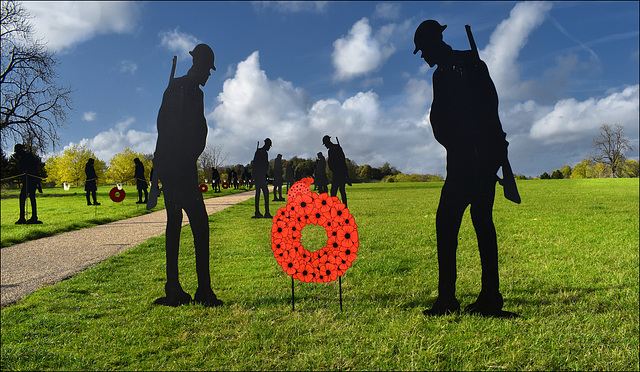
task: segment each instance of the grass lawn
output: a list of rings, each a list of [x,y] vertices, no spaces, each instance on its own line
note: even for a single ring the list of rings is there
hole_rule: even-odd
[[[44,223],[39,225],[14,225],[19,217],[19,199],[14,196],[19,195],[20,189],[3,190],[0,203],[1,219],[1,234],[0,247],[3,247],[60,233],[94,226],[149,213],[146,209],[146,205],[134,204],[138,199],[137,190],[135,186],[122,186],[126,194],[124,201],[118,203],[110,200],[109,193],[113,186],[102,186],[98,188],[97,197],[100,206],[87,206],[84,187],[71,187],[67,192],[62,188],[43,188],[43,194],[36,193],[36,199],[38,218]],[[247,191],[243,189],[227,189],[215,194],[210,190],[203,195],[207,198]],[[164,199],[162,195],[158,200],[158,205],[151,211],[164,210]],[[26,219],[30,218],[31,214],[30,200],[27,198]]]
[[[494,215],[499,241],[501,291],[505,299],[505,309],[522,315],[516,319],[496,319],[465,315],[426,318],[421,313],[434,302],[437,294],[435,215],[442,183],[359,184],[347,189],[350,209],[356,220],[360,239],[358,258],[342,279],[344,312],[339,310],[337,282],[326,284],[295,283],[296,311],[291,310],[291,280],[276,262],[270,248],[271,220],[253,220],[253,199],[210,216],[211,265],[214,290],[226,305],[210,309],[197,304],[168,309],[151,303],[164,294],[164,237],[154,238],[58,284],[44,288],[1,311],[1,370],[458,370],[638,370],[639,338],[639,179],[520,181],[519,188],[523,201],[519,206],[497,196]],[[480,289],[480,265],[474,232],[467,210],[460,233],[458,256],[458,298],[463,306],[473,302]],[[183,288],[193,295],[196,288],[194,250],[190,229],[184,228],[181,240],[180,271]],[[323,229],[308,225],[303,231],[303,241],[309,250],[324,246]],[[271,214],[285,203],[271,202]]]

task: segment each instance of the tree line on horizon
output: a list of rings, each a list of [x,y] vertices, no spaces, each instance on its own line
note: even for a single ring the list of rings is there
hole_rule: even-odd
[[[550,173],[544,172],[537,178],[542,179],[572,179],[595,178],[638,178],[640,173],[639,168],[639,162],[634,159],[629,159],[622,162],[613,170],[602,162],[595,162],[592,158],[584,159],[573,167],[566,165],[560,169],[556,169]]]
[[[38,156],[39,164],[39,173],[44,187],[62,187],[64,183],[77,187],[84,185],[86,178],[84,170],[86,163],[90,158],[94,158],[94,166],[98,179],[98,185],[123,184],[135,184],[134,174],[135,166],[133,159],[138,158],[144,164],[146,180],[150,180],[150,173],[153,166],[153,155],[136,152],[129,148],[115,155],[107,162],[97,157],[94,152],[85,145],[76,144],[49,158],[44,161]],[[352,183],[370,182],[422,182],[443,181],[443,177],[438,174],[404,174],[395,167],[386,162],[380,167],[375,167],[368,164],[360,166],[347,157],[346,161],[349,177]],[[223,152],[222,146],[208,146],[198,160],[198,166],[199,182],[205,182],[210,183],[212,179],[212,168],[216,168],[219,172],[222,180],[230,180],[231,172],[235,171],[239,179],[251,179],[252,163],[247,164],[225,165],[220,163],[225,162],[228,155]],[[289,159],[283,159],[282,165],[284,170],[290,162],[294,173],[294,180],[299,180],[305,177],[315,177],[316,159],[304,158],[295,156]],[[18,164],[13,155],[8,156],[0,149],[1,176],[3,181],[3,187],[18,187]],[[270,160],[270,166],[267,174],[268,178],[273,179],[275,158]],[[325,171],[331,183],[332,174],[327,165]],[[30,152],[35,153],[32,148]]]

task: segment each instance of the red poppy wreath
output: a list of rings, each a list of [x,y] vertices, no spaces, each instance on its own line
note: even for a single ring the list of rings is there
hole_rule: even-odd
[[[126,194],[124,190],[118,189],[118,187],[114,187],[110,190],[109,195],[111,200],[115,202],[121,202],[125,199]]]
[[[318,194],[311,191],[309,187],[313,182],[313,178],[307,177],[295,183],[289,191],[287,205],[279,209],[273,219],[271,238],[271,246],[278,263],[288,275],[303,282],[331,282],[344,274],[356,258],[359,245],[357,227],[354,218],[344,204],[336,197],[330,196],[326,193]],[[328,235],[325,247],[314,252],[305,249],[301,242],[301,234],[304,227],[310,224],[322,226]]]

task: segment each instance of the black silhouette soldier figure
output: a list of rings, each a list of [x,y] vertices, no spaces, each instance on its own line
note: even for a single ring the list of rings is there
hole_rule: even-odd
[[[324,193],[328,193],[328,179],[326,173],[326,161],[322,153],[323,152],[318,152],[317,157],[315,171],[315,177],[314,181],[318,189],[318,193],[320,194]]]
[[[237,189],[238,187],[238,180],[237,173],[234,168],[231,172],[231,178],[230,176],[231,181],[231,185],[232,183],[234,189]]]
[[[165,297],[158,298],[154,303],[167,306],[177,306],[191,302],[191,296],[182,289],[178,276],[179,241],[184,208],[188,217],[194,240],[196,267],[198,285],[193,301],[208,307],[223,305],[211,289],[209,261],[209,221],[199,186],[196,162],[205,147],[208,129],[204,113],[204,97],[199,85],[204,87],[211,74],[210,69],[215,71],[213,51],[207,44],[199,44],[190,53],[193,58],[193,64],[185,76],[173,78],[176,61],[175,56],[170,82],[164,93],[157,121],[158,138],[154,155],[154,179],[147,209],[154,208],[158,195],[153,187],[160,180],[167,213],[166,236],[166,266],[167,282],[165,286]]]
[[[288,161],[286,166],[285,175],[285,180],[287,184],[287,191],[290,189],[295,182],[294,172],[293,167],[292,161]]]
[[[249,189],[251,188],[251,183],[250,185],[251,178],[248,171],[246,167],[245,167],[243,171],[242,176],[243,186]]]
[[[148,190],[147,192],[148,185],[145,177],[145,173],[144,166],[139,158],[135,158],[134,161],[135,165],[134,178],[136,179],[136,183],[139,199],[135,204],[146,204],[148,199]],[[144,192],[144,200],[141,198]]]
[[[322,140],[324,145],[328,150],[328,164],[333,176],[330,196],[336,196],[339,189],[341,196],[341,200],[347,207],[347,197],[345,188],[345,184],[351,185],[348,175],[348,171],[346,163],[346,159],[343,151],[339,143],[335,144],[331,143],[330,136],[325,135]]]
[[[215,193],[217,193],[221,192],[220,188],[221,180],[219,172],[216,167],[212,167],[212,187]]]
[[[282,188],[284,180],[283,177],[282,154],[278,154],[274,162],[274,178],[273,182],[274,188],[274,197],[273,201],[286,201],[282,196]]]
[[[20,214],[19,219],[15,224],[42,224],[37,215],[36,190],[42,193],[42,189],[38,172],[38,158],[31,152],[26,151],[24,144],[16,144],[14,147],[14,156],[18,163],[18,171],[21,176],[21,191],[19,197]],[[31,204],[31,216],[27,221],[26,216],[26,200],[28,196]]]
[[[94,159],[90,158],[87,162],[85,166],[85,173],[86,177],[85,186],[87,205],[90,206],[92,205],[90,196],[92,196],[93,201],[93,205],[101,205],[101,203],[97,202],[97,177],[94,166]]]
[[[505,196],[516,202],[520,202],[507,158],[507,141],[498,116],[498,97],[486,65],[479,57],[469,29],[467,28],[472,50],[466,51],[454,50],[442,41],[442,33],[446,27],[433,20],[428,20],[420,24],[415,33],[415,54],[421,50],[421,56],[431,67],[438,66],[433,75],[433,99],[430,115],[434,138],[447,149],[447,176],[442,190],[436,218],[437,246],[439,270],[438,297],[432,308],[424,311],[424,315],[443,315],[461,310],[455,295],[457,239],[462,218],[467,206],[471,205],[471,217],[476,232],[482,267],[482,289],[476,301],[465,308],[465,312],[486,316],[503,317],[518,316],[502,310],[503,298],[499,290],[497,239],[492,214],[498,170],[502,165],[505,179]]]
[[[267,173],[269,168],[268,155],[268,150],[272,147],[272,142],[268,137],[264,141],[264,146],[261,148],[257,148],[252,163],[252,176],[254,180],[256,189],[255,198],[255,215],[251,218],[272,218],[269,209],[269,192],[267,184]],[[261,190],[264,195],[265,203],[265,215],[260,214],[259,207],[260,196]]]

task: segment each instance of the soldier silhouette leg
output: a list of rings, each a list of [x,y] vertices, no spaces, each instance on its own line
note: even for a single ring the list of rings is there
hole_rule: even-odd
[[[273,218],[270,214],[269,207],[269,192],[268,187],[265,179],[264,182],[261,180],[256,180],[255,183],[256,190],[255,195],[255,215],[251,218]],[[260,207],[259,209],[260,201],[260,197],[261,191],[264,196],[265,204],[265,213],[264,215],[260,213]]]
[[[216,297],[211,288],[209,261],[209,232],[208,217],[199,188],[193,187],[181,187],[185,184],[180,180],[164,180],[163,189],[167,214],[166,239],[166,262],[167,282],[165,286],[166,297],[159,298],[155,303],[170,306],[177,306],[191,302],[191,296],[183,290],[179,282],[178,271],[179,241],[183,215],[182,209],[184,209],[189,219],[190,225],[194,239],[194,243],[198,286],[193,300],[197,303],[201,303],[208,306],[216,306],[224,304]]]
[[[26,174],[23,178],[23,183],[19,197],[20,209],[20,215],[19,219],[15,224],[42,224],[42,222],[38,220],[37,211],[36,197],[35,193],[38,188],[38,180],[33,178]],[[26,202],[27,198],[29,198],[31,206],[31,216],[27,221],[25,216]]]
[[[336,182],[335,178],[333,184],[332,182],[331,191],[331,196],[337,196],[338,191],[340,191],[341,198],[341,202],[347,206],[347,197],[345,184],[344,182],[340,183],[340,181]]]

